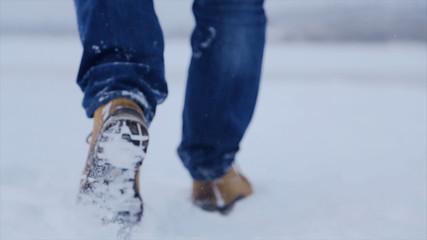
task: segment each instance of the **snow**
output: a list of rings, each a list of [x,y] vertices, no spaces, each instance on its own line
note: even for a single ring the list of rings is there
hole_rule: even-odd
[[[180,137],[181,115],[185,86],[186,69],[191,52],[187,41],[166,39],[166,66],[170,92],[168,99],[160,106],[150,129],[150,143],[141,174],[141,191],[144,202],[144,215],[141,225],[133,229],[133,239],[426,239],[426,45],[414,43],[362,44],[295,44],[275,43],[267,45],[261,90],[255,116],[241,145],[241,151],[237,156],[241,170],[253,183],[254,195],[238,203],[229,216],[204,212],[193,206],[190,200],[191,180],[178,158],[176,150]],[[76,204],[79,182],[86,159],[88,146],[84,141],[92,126],[81,106],[82,94],[75,83],[81,51],[77,36],[54,37],[2,35],[0,45],[0,239],[114,239],[118,231],[113,225],[101,226]]]
[[[120,123],[118,122],[111,127],[110,131],[102,135],[108,139],[99,145],[102,149],[102,153],[98,153],[99,158],[104,159],[108,159],[109,163],[118,168],[127,169],[134,169],[136,163],[140,161],[141,157],[145,156],[142,146],[143,141],[148,140],[148,136],[133,136],[128,126],[123,126],[121,132],[123,134],[127,134],[132,137],[131,140],[138,140],[141,145],[136,146],[132,144],[129,144],[128,140],[122,139],[120,135],[116,134],[117,130],[115,129],[120,129]],[[140,124],[137,131],[142,132]],[[120,160],[122,159],[127,159],[124,161]]]

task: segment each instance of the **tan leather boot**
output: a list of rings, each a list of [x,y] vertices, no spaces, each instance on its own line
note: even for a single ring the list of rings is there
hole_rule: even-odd
[[[143,209],[139,189],[139,168],[145,155],[148,144],[148,133],[143,113],[140,107],[134,102],[128,99],[122,98],[117,98],[102,106],[95,111],[94,116],[94,127],[90,142],[90,146],[86,165],[83,173],[78,200],[83,204],[94,205],[98,208],[98,212],[104,223],[126,223],[133,224],[139,222],[142,216]]]
[[[193,181],[193,186],[192,199],[194,204],[200,207],[205,210],[210,211],[218,211],[223,214],[228,214],[234,205],[235,202],[252,194],[253,190],[248,180],[235,169],[233,166],[226,174],[219,178],[213,181],[204,182],[198,181]]]

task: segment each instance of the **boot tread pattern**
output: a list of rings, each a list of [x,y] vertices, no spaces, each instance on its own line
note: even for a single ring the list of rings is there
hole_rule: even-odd
[[[148,142],[148,133],[142,120],[129,115],[127,118],[120,115],[113,114],[107,119],[96,140],[92,151],[89,155],[87,173],[85,178],[81,186],[78,199],[81,204],[94,205],[98,207],[103,223],[115,223],[131,225],[138,223],[142,216],[143,209],[142,200],[136,185],[136,181],[137,173],[145,155]]]

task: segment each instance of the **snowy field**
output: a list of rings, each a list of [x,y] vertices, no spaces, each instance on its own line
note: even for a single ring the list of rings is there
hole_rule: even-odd
[[[151,141],[141,174],[142,195],[145,203],[145,210],[142,224],[133,230],[133,239],[426,239],[426,45],[414,43],[360,44],[299,44],[273,43],[267,46],[261,91],[254,119],[242,143],[238,159],[241,168],[254,184],[254,195],[238,204],[229,216],[203,212],[190,203],[191,180],[177,157],[176,150],[179,141],[186,70],[190,55],[189,43],[181,40],[167,41],[165,56],[170,93],[169,98],[159,107],[157,115],[150,129]],[[82,95],[75,82],[81,50],[77,37],[18,37],[11,35],[1,37],[0,46],[0,202],[0,239],[114,239],[116,233],[113,227],[101,227],[77,208],[76,197],[81,172],[85,163],[88,145],[84,142],[91,129],[92,122],[86,118],[81,104]]]

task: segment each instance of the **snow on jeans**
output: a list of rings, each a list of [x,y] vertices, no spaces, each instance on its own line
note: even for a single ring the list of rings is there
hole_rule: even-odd
[[[188,77],[183,115],[182,141],[178,149],[178,153],[183,163],[194,179],[202,181],[212,180],[221,176],[229,169],[239,148],[239,144],[252,117],[256,101],[259,85],[265,37],[266,18],[263,7],[263,0],[194,0],[193,7],[196,25],[191,37],[192,55]],[[155,13],[152,0],[115,0],[111,1],[99,0],[75,0],[79,31],[84,50],[78,75],[77,82],[84,93],[83,105],[88,117],[92,117],[96,109],[114,98],[123,97],[135,101],[143,108],[148,124],[152,121],[158,104],[164,101],[168,92],[164,71],[164,62],[163,58],[164,42],[161,28]]]

